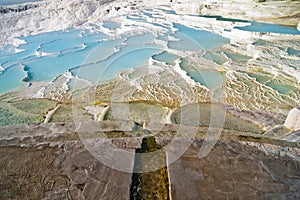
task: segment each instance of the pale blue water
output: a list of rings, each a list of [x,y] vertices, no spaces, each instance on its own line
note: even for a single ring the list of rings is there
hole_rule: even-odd
[[[160,10],[168,14],[174,14],[175,16],[176,12],[173,10],[168,10],[159,8],[159,9],[156,10]]]
[[[31,73],[32,75],[29,81],[31,82],[34,81],[50,81],[54,78],[62,74],[69,69],[81,65],[81,64],[84,60],[85,59],[87,54],[91,51],[97,46],[98,46],[98,42],[97,42],[89,44],[85,49],[69,53],[64,54],[61,56],[46,56],[34,59],[24,62],[28,69]]]
[[[295,91],[299,90],[299,88],[296,88],[293,86],[286,84],[274,81],[274,80],[271,81],[265,84],[268,86],[282,94],[289,95],[289,93]]]
[[[183,59],[180,65],[181,69],[182,69],[187,72],[187,75],[191,77],[193,80],[210,89],[210,90],[214,90],[219,88],[223,85],[225,78],[225,74],[215,70],[207,70],[201,69],[196,66],[190,65],[184,60]]]
[[[238,29],[253,32],[266,32],[284,34],[300,34],[300,31],[295,28],[297,27],[281,26],[276,24],[264,23],[253,21],[244,20],[228,18],[225,18],[221,16],[214,16],[200,15],[201,17],[210,18],[214,18],[220,21],[240,22],[247,22],[252,24],[250,26],[242,27],[235,27]]]
[[[153,42],[154,38],[153,34],[149,33],[146,33],[144,34],[133,36],[128,37],[127,41],[126,39],[126,44],[131,45],[129,46],[134,45],[140,45],[147,44]]]
[[[242,27],[236,27],[237,29],[254,32],[268,32],[272,33],[289,34],[300,34],[300,30],[299,32],[295,27],[281,26],[280,26],[276,24],[261,23],[253,21],[249,21],[251,22],[251,24],[250,26]]]
[[[103,27],[106,28],[111,29],[115,29],[120,28],[120,25],[117,23],[110,21],[104,21],[103,23]]]
[[[224,56],[218,53],[210,52],[208,51],[204,56],[205,58],[211,60],[216,63],[220,65],[224,64],[227,60]]]
[[[91,64],[92,63],[96,63],[107,59],[115,53],[116,53],[117,49],[121,47],[121,46],[124,41],[124,39],[119,39],[117,40],[113,40],[103,41],[99,42],[97,46],[91,51],[87,54],[81,65]]]
[[[250,57],[248,56],[235,53],[226,51],[224,51],[224,54],[229,58],[234,61],[238,61],[239,62],[245,60],[243,61],[248,60],[252,57]]]
[[[297,56],[300,57],[300,50],[296,50],[292,48],[288,48],[287,51],[289,55]]]
[[[175,60],[179,58],[177,55],[172,54],[165,51],[164,52],[157,54],[153,56],[152,55],[153,59],[163,62],[167,63],[165,64],[173,65],[175,64]]]
[[[229,39],[225,38],[221,36],[207,31],[194,29],[180,24],[178,23],[174,23],[174,27],[178,29],[179,29],[173,36],[181,40],[179,41],[172,41],[168,43],[168,47],[173,49],[185,51],[210,50],[216,48],[229,42]]]
[[[75,37],[79,38],[80,34],[79,30],[72,29],[74,30],[63,31],[59,31],[47,33],[39,34],[39,35],[23,37],[18,37],[21,39],[27,42],[25,43],[27,44],[23,44],[18,47],[18,49],[22,50],[22,52],[4,55],[0,57],[0,65],[5,68],[9,67],[16,64],[17,63],[36,57],[36,51],[44,44],[50,44],[50,43],[58,40],[62,41],[67,39],[70,38],[75,38]]]
[[[154,18],[153,14],[151,12],[143,11],[142,14],[150,18]]]
[[[19,46],[18,49],[23,51],[18,53],[13,53],[9,52],[8,48],[4,48],[0,57],[0,62],[1,66],[5,71],[0,76],[1,93],[22,87],[28,85],[24,82],[50,81],[70,69],[81,65],[87,56],[94,48],[103,46],[105,49],[97,59],[91,60],[91,62],[96,62],[107,57],[107,54],[112,54],[112,51],[115,51],[114,47],[110,48],[102,44],[102,40],[108,37],[102,33],[93,33],[89,31],[85,31],[73,29],[63,31],[59,31],[46,33],[33,36],[23,37],[19,37],[27,43]],[[38,53],[55,53],[54,55],[42,54],[42,56]],[[30,76],[23,80],[27,74],[27,71]],[[24,67],[15,67],[21,65],[26,66],[26,70]],[[119,43],[115,45],[121,45]]]
[[[129,16],[126,16],[127,19],[136,20],[134,21],[142,22],[146,22],[146,20],[145,19],[140,17],[140,16],[136,14],[133,14]]]
[[[11,5],[24,3],[29,2],[33,2],[42,1],[40,0],[0,0],[0,6]]]
[[[61,39],[49,42],[50,43],[44,43],[38,50],[39,52],[50,53],[58,53],[69,50],[75,50],[84,46],[84,43],[89,42],[93,42],[91,41],[86,40],[86,38],[69,38],[67,39]]]
[[[3,72],[4,73],[0,75],[0,93],[1,93],[16,89],[26,86],[26,83],[22,81],[23,79],[27,77],[27,73],[23,70],[24,68],[24,66],[19,64],[15,65],[14,65]]]
[[[137,46],[130,46],[124,47],[118,52],[114,54],[107,59],[97,63],[86,65],[83,67],[72,69],[71,72],[79,77],[87,80],[95,84],[101,83],[99,82],[105,81],[115,76],[120,72],[132,68],[144,66],[148,64],[148,59],[153,55],[158,53],[162,50],[160,46],[156,45],[146,45],[141,48]]]
[[[160,24],[152,22],[147,22],[146,18],[157,18],[157,13],[152,14],[147,11],[140,14],[135,14],[126,17],[135,21],[144,22],[153,25],[163,31],[155,36],[151,31],[142,33],[138,31],[135,33],[124,34],[116,39],[97,31],[100,27],[95,25],[94,30],[84,30],[72,29],[61,31],[50,32],[37,35],[19,38],[27,42],[18,47],[19,53],[13,53],[14,48],[11,44],[5,47],[0,51],[0,65],[4,70],[0,75],[0,93],[2,93],[28,86],[28,82],[50,81],[67,71],[71,71],[72,73],[95,84],[112,78],[122,71],[137,67],[148,65],[149,59],[152,58],[170,65],[174,65],[176,59],[180,58],[180,56],[173,54],[173,50],[188,51],[206,51],[205,58],[210,59],[218,64],[222,64],[227,60],[219,52],[215,53],[214,49],[229,42],[229,40],[219,35],[203,30],[188,27],[178,23],[174,23],[172,27],[167,24]],[[223,80],[216,71],[199,71],[195,67],[182,65],[182,69],[186,70],[188,75],[196,81],[212,89],[216,88],[221,84]],[[111,21],[103,21],[103,27],[116,31],[121,25]],[[236,61],[249,59],[241,55],[232,55],[227,52],[227,56]],[[154,44],[155,39],[167,42],[167,48],[160,45]],[[299,51],[291,48],[287,49],[290,55],[299,55]],[[169,41],[170,36],[175,38],[179,41]],[[132,30],[134,31],[140,24],[135,26],[133,23]],[[280,27],[290,31],[289,27]],[[173,32],[171,28],[176,28],[178,30]]]

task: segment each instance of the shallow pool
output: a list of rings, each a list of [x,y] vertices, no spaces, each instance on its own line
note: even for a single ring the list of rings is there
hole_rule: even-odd
[[[225,74],[213,69],[203,69],[197,66],[190,65],[187,61],[183,60],[182,61],[180,65],[181,69],[182,69],[187,72],[188,77],[189,76],[195,81],[206,87],[211,90],[215,90],[222,87],[223,84],[225,80]]]
[[[25,42],[17,47],[10,45],[3,48],[0,52],[0,93],[6,92],[28,86],[29,82],[51,81],[69,70],[73,75],[87,80],[91,83],[96,84],[114,78],[122,71],[142,66],[147,66],[152,60],[162,62],[168,65],[175,65],[175,61],[184,57],[189,60],[187,55],[192,54],[203,55],[203,59],[211,60],[218,65],[223,65],[226,61],[230,59],[236,62],[245,63],[250,57],[236,53],[229,52],[222,52],[221,46],[229,43],[229,39],[223,37],[207,30],[203,30],[199,28],[182,24],[178,22],[174,23],[166,20],[166,15],[176,15],[176,12],[158,9],[156,10],[148,10],[144,12],[137,12],[127,17],[123,23],[109,20],[101,22],[97,25],[91,25],[88,30],[76,29],[71,29],[46,33],[24,37],[18,37]],[[191,78],[210,89],[214,89],[222,84],[224,76],[219,72],[213,69],[205,70],[197,68],[199,66],[189,66],[182,63],[181,66]],[[288,27],[275,26],[273,25],[253,22],[251,26],[237,28],[250,31],[278,31],[281,33],[286,33],[295,34],[295,29]],[[290,56],[299,56],[299,49],[286,48],[284,49]],[[220,18],[219,16],[218,20],[229,21],[233,19]],[[265,45],[263,41],[258,41],[256,45]]]
[[[153,56],[153,59],[159,61],[163,62],[169,65],[173,65],[175,64],[175,60],[179,58],[177,55],[164,51],[165,52],[162,52]]]
[[[251,22],[251,24],[250,26],[242,27],[236,27],[237,29],[254,32],[266,32],[284,34],[295,34],[299,35],[300,33],[299,29],[298,31],[295,27],[281,26],[276,24],[262,23],[253,21],[249,21]]]
[[[110,21],[104,21],[103,23],[103,27],[106,28],[111,29],[115,29],[120,28],[120,25],[117,23]]]
[[[168,47],[172,49],[180,50],[185,51],[190,51],[209,50],[214,49],[225,44],[229,42],[229,39],[225,38],[221,36],[208,31],[203,30],[199,30],[192,28],[188,27],[178,23],[174,23],[173,27],[174,26],[177,30],[176,33],[172,35],[174,37],[180,40],[178,41],[169,41],[168,43]]]

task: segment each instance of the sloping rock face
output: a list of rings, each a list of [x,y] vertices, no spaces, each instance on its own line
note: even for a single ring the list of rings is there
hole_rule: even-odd
[[[76,131],[73,123],[62,123],[58,124],[45,124],[17,125],[9,127],[1,127],[0,156],[0,197],[6,199],[25,199],[53,199],[129,199],[129,194],[132,174],[118,171],[106,166],[92,156],[90,152],[85,147]],[[115,129],[111,125],[109,129]]]
[[[119,171],[105,165],[95,158],[84,144],[73,123],[48,124],[17,125],[0,128],[0,196],[4,199],[58,199],[109,199],[113,200],[124,199],[146,199],[142,193],[136,198],[132,196],[133,187],[139,188],[154,199],[162,199],[167,196],[172,200],[193,199],[271,199],[300,199],[300,184],[299,157],[292,158],[284,154],[278,154],[284,146],[275,146],[256,143],[242,142],[225,139],[220,139],[210,153],[205,157],[200,159],[198,155],[204,138],[195,139],[187,151],[173,163],[168,163],[169,153],[165,152],[167,165],[161,173],[161,179],[158,173],[139,173],[139,179],[135,179],[136,174]],[[132,153],[139,152],[143,146],[144,138],[132,136],[136,135],[149,134],[150,130],[144,130],[139,126],[133,123],[115,122],[99,122],[100,131],[104,132],[107,137],[105,142],[111,142],[117,147]],[[178,125],[169,125],[162,129],[167,137],[157,136],[152,137],[152,141],[157,143],[161,150],[172,138],[172,132],[177,129]],[[285,143],[285,147],[299,155],[300,150],[296,148],[289,148],[289,143]],[[105,140],[95,140],[95,146],[104,145]],[[121,123],[128,128],[123,132],[117,125]],[[134,158],[130,161],[133,171],[136,163]],[[154,178],[148,174],[156,174]],[[161,180],[158,185],[156,180]],[[164,194],[167,190],[169,195]],[[264,151],[257,149],[261,147]]]
[[[36,146],[36,147],[12,145],[0,147],[0,175],[1,179],[0,188],[0,196],[4,199],[24,199],[24,197],[31,199],[45,199],[49,200],[56,199],[128,199],[132,174],[118,171],[104,165],[99,161],[95,159],[78,139],[74,141],[69,137],[67,141],[61,141],[57,143],[57,146],[53,147],[47,144]]]
[[[207,157],[201,159],[197,156],[203,141],[199,140],[194,142],[187,152],[179,159],[168,166],[169,170],[170,181],[172,186],[172,196],[174,200],[187,199],[300,199],[300,179],[299,165],[300,163],[289,158],[279,159],[266,155],[252,146],[230,141],[220,141],[210,153]]]

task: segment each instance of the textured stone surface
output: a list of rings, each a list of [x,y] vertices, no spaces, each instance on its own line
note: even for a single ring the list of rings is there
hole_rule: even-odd
[[[204,159],[199,159],[198,154],[202,142],[199,140],[194,142],[187,152],[179,159],[168,166],[171,183],[171,189],[173,200],[190,199],[280,199],[284,198],[293,199],[298,199],[300,196],[300,173],[299,169],[300,163],[287,157],[278,159],[268,156],[257,149],[257,148],[236,142],[228,141],[218,142],[214,149]]]
[[[30,199],[100,199],[129,199],[130,186],[131,182],[132,174],[119,171],[106,166],[96,159],[95,159],[84,145],[75,131],[74,124],[62,124],[21,125],[17,125],[10,127],[5,127],[1,128],[2,140],[0,140],[0,199],[24,199],[24,196]],[[110,129],[114,129],[114,125],[111,123]],[[15,132],[14,139],[10,136]],[[107,126],[104,122],[103,129]],[[132,160],[132,166],[134,161]]]
[[[37,148],[19,147],[0,147],[0,154],[1,157],[0,162],[1,169],[0,174],[1,179],[0,186],[0,196],[5,199],[23,199],[25,197],[32,199],[93,199],[129,199],[129,192],[132,174],[126,173],[115,170],[104,165],[93,157],[84,147],[80,142],[67,142],[61,143],[61,147],[50,147],[46,145]]]
[[[267,139],[262,135],[252,136],[247,133],[228,131],[224,131],[222,136],[209,154],[204,159],[199,159],[198,154],[207,128],[198,128],[197,137],[188,150],[177,160],[161,170],[144,174],[140,174],[143,179],[135,179],[133,174],[112,169],[93,157],[89,148],[86,148],[83,138],[77,132],[74,123],[15,125],[0,128],[0,199],[40,199],[106,199],[110,200],[130,199],[134,180],[142,180],[139,187],[147,189],[144,194],[154,199],[162,199],[157,196],[166,196],[167,188],[173,200],[186,199],[300,199],[300,166],[299,159],[300,151],[298,147],[293,147],[294,143],[288,141],[298,141],[299,133],[290,134],[287,142],[280,139]],[[105,122],[98,123],[98,133],[91,124],[85,124],[80,127],[90,133],[83,136],[89,136],[94,147],[101,146],[108,141],[116,147],[130,152],[133,157],[128,161],[133,170],[135,162],[134,153],[141,148],[143,137],[152,133],[131,122]],[[164,126],[152,124],[152,131],[159,133],[155,137],[158,146],[168,153],[165,147],[174,138],[180,125],[168,125]],[[96,134],[103,131],[108,138],[101,138]],[[179,149],[182,143],[178,140],[173,147]],[[147,158],[149,167],[156,162]],[[190,126],[180,126],[187,131]],[[123,133],[119,125],[126,129]],[[245,141],[240,143],[239,139]],[[170,190],[166,187],[170,185]]]

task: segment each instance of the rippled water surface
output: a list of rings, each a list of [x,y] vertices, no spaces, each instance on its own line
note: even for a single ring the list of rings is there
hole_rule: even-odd
[[[50,32],[32,36],[20,37],[25,43],[17,47],[17,52],[12,52],[10,48],[6,47],[2,52],[0,62],[3,71],[0,75],[0,81],[1,85],[0,92],[1,93],[26,86],[26,82],[51,81],[66,71],[70,71],[74,74],[93,83],[112,78],[121,71],[132,68],[147,65],[149,59],[153,56],[154,59],[165,62],[166,64],[173,65],[178,56],[174,54],[165,52],[167,49],[162,45],[154,42],[155,39],[161,40],[167,43],[170,49],[196,51],[206,49],[212,49],[228,42],[228,40],[216,34],[207,31],[190,28],[181,24],[177,23],[172,26],[168,25],[161,26],[161,24],[155,23],[150,24],[163,30],[158,35],[154,35],[150,30],[146,33],[133,33],[120,35],[120,37],[113,38],[99,30],[94,31],[88,30],[71,29],[63,31]],[[120,28],[120,24],[110,21],[103,21],[103,29],[116,29]],[[152,14],[145,12],[140,15],[134,15],[127,17],[137,21],[144,19],[142,16],[153,18]],[[171,35],[176,41],[168,40]],[[170,30],[175,27],[175,31]]]
[[[256,58],[248,53],[237,50],[238,46],[230,45],[230,39],[223,35],[220,27],[215,29],[207,25],[205,20],[211,20],[215,17],[204,18],[200,16],[192,16],[194,21],[199,21],[199,26],[179,20],[174,23],[166,20],[166,16],[177,17],[175,12],[159,9],[138,12],[125,17],[123,22],[115,20],[111,21],[107,20],[96,25],[91,25],[89,29],[71,29],[44,33],[37,35],[18,37],[24,43],[18,46],[9,45],[3,48],[0,53],[0,94],[29,86],[35,82],[45,82],[53,81],[66,72],[70,72],[73,77],[80,78],[85,84],[80,83],[80,87],[89,83],[96,85],[104,81],[109,80],[131,69],[141,67],[150,66],[154,63],[171,69],[182,70],[177,72],[206,87],[211,90],[221,87],[226,82],[229,75],[226,71],[238,69],[239,73],[229,73],[233,82],[226,84],[242,94],[250,95],[264,86],[263,93],[274,92],[269,96],[279,98],[285,99],[279,95],[293,95],[293,98],[297,96],[297,86],[295,79],[290,77],[292,72],[287,76],[276,76],[275,80],[271,79],[272,75],[262,76],[259,71],[270,71],[269,67],[276,67],[282,71],[281,66],[296,66],[292,68],[297,72],[297,61],[292,59],[299,56],[299,49],[295,46],[288,47],[275,46],[264,40],[254,40],[250,49],[256,48],[262,53],[262,57]],[[241,20],[233,20],[217,17],[217,21],[222,21],[234,29],[235,23],[244,23],[245,28],[240,24],[235,28],[249,32],[270,32],[296,35],[300,32],[294,28],[254,22],[247,26],[250,22]],[[259,66],[257,72],[252,72],[248,66]],[[188,65],[184,64],[183,59],[192,60],[194,64]],[[290,56],[289,60],[279,56],[278,52]],[[270,60],[278,60],[278,66],[266,62]],[[68,85],[75,89],[70,83],[76,82],[71,79]],[[258,63],[249,65],[249,61]],[[270,45],[274,49],[267,49]],[[266,64],[261,64],[263,59]],[[230,31],[227,27],[224,31]],[[180,68],[174,68],[179,64]],[[285,81],[288,76],[289,82]]]

